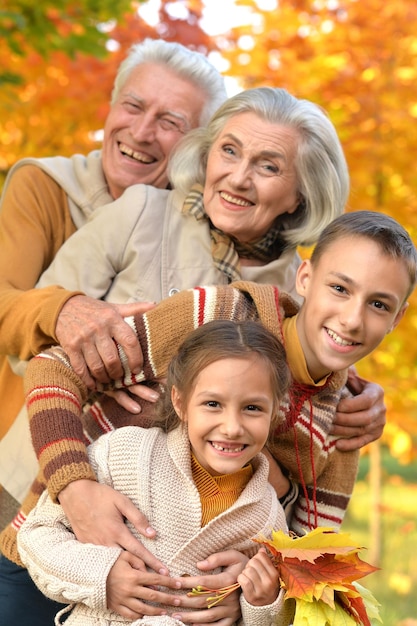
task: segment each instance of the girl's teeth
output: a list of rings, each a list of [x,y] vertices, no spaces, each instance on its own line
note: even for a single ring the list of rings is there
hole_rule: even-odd
[[[234,448],[227,448],[219,445],[219,444],[212,442],[212,446],[216,449],[220,451],[237,452],[238,452],[242,451],[244,446],[242,446]]]

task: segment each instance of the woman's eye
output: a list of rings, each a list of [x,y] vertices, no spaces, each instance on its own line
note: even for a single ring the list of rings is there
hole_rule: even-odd
[[[225,154],[234,155],[235,153],[235,151],[233,147],[229,145],[227,145],[222,147],[223,152],[227,153]]]

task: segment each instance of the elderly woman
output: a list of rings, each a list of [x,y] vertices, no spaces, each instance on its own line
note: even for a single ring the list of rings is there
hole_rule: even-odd
[[[159,300],[173,293],[196,285],[225,284],[241,278],[259,283],[273,283],[293,295],[295,274],[299,261],[296,246],[314,244],[322,229],[344,210],[348,194],[348,174],[344,155],[334,128],[325,113],[313,103],[295,98],[282,89],[260,88],[239,93],[221,106],[206,128],[193,131],[182,140],[171,161],[169,172],[173,190],[162,190],[142,185],[131,186],[119,200],[103,208],[62,247],[50,268],[40,281],[40,285],[58,284],[75,292],[62,309],[57,320],[57,336],[74,337],[73,349],[68,351],[74,368],[87,383],[91,383],[90,372],[104,371],[115,350],[111,329],[107,336],[88,337],[88,319],[73,318],[71,302],[84,296],[75,294],[80,292],[112,302]],[[48,450],[40,459],[43,471],[33,493],[23,505],[20,520],[32,507],[43,485],[62,504],[78,537],[96,543],[116,543],[133,552],[137,549],[126,526],[115,523],[115,511],[119,511],[145,534],[143,519],[120,494],[111,494],[96,483],[88,463],[84,444],[73,438],[70,423],[32,425],[37,451]],[[16,521],[6,532],[7,557],[18,560],[13,533],[18,525]],[[95,439],[106,427],[98,415],[95,430],[88,435]],[[141,424],[141,414],[132,417],[136,423]],[[147,563],[155,568],[155,560]]]

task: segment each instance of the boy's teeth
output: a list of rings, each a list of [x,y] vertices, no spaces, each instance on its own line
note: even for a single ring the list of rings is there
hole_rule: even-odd
[[[333,331],[327,328],[327,332],[330,337],[339,345],[344,346],[354,345],[354,342],[349,342],[343,339]]]

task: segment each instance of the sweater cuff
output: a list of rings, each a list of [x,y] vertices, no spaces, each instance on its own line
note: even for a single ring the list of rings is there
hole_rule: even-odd
[[[288,526],[291,520],[294,504],[298,498],[299,492],[299,488],[298,483],[290,479],[290,485],[289,489],[285,495],[279,498],[280,503],[284,511]]]
[[[292,623],[293,614],[294,612],[292,603],[284,602],[284,590],[281,590],[273,603],[263,606],[255,606],[246,601],[242,592],[240,596],[240,601],[243,623],[252,626],[265,626],[265,624],[274,624],[274,626],[287,626]]]

